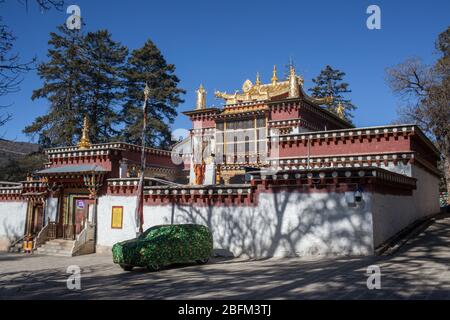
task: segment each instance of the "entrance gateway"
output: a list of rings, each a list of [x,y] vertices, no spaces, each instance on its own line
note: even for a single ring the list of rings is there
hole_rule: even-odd
[[[98,190],[103,180],[104,169],[95,165],[88,165],[86,166],[67,166],[59,168],[52,168],[40,171],[40,174],[45,176],[47,181],[52,183],[53,187],[52,196],[53,201],[57,203],[53,208],[46,213],[47,218],[53,221],[49,221],[48,239],[58,239],[75,240],[87,227],[94,227],[96,223],[95,219],[97,195]],[[60,175],[64,169],[64,174]],[[57,175],[55,171],[58,171]]]

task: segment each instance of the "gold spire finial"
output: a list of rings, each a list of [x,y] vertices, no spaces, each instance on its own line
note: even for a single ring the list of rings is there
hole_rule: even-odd
[[[336,108],[336,113],[341,119],[345,119],[345,108],[341,101],[340,100]]]
[[[290,66],[290,74],[288,78],[289,82],[289,98],[298,98],[300,95],[299,80],[300,79],[296,76],[294,67],[291,64]]]
[[[276,84],[278,80],[277,76],[277,72],[276,65],[274,65],[273,71],[273,75],[271,79],[272,83],[272,84]]]
[[[295,69],[293,65],[290,65],[290,74],[291,76],[295,76]]]
[[[261,85],[260,77],[259,72],[257,72],[256,77],[255,85],[259,86],[260,85]]]
[[[87,116],[85,116],[84,119],[83,124],[82,135],[80,140],[78,144],[79,149],[85,149],[90,148],[91,144],[89,137],[89,124]]]
[[[206,90],[205,90],[203,85],[201,84],[199,88],[196,92],[197,92],[197,96],[196,107],[197,110],[206,108]]]

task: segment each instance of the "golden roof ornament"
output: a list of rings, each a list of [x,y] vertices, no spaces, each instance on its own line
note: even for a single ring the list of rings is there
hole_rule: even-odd
[[[278,80],[277,76],[277,72],[276,65],[274,65],[272,78],[271,79],[273,85],[275,85],[276,84]]]
[[[300,90],[299,79],[295,73],[295,70],[293,66],[291,64],[290,68],[289,83],[289,98],[298,98],[300,95]]]
[[[340,100],[336,108],[336,114],[340,117],[338,118],[345,119],[345,108],[341,101]]]
[[[206,92],[202,84],[201,84],[199,88],[196,92],[197,92],[196,109],[198,110],[202,109],[206,109]]]
[[[272,82],[265,84],[261,83],[259,73],[257,73],[255,85],[250,80],[246,80],[242,86],[242,91],[236,91],[233,93],[215,91],[214,95],[218,98],[224,99],[226,105],[269,100],[279,97],[288,95],[291,98],[298,98],[302,95],[307,100],[313,103],[321,105],[324,104],[331,104],[334,98],[330,97],[320,98],[307,96],[302,89],[304,81],[302,77],[296,74],[293,66],[291,64],[290,72],[287,80],[279,81],[278,82],[276,65],[274,66],[272,79]]]
[[[256,75],[255,86],[257,86],[261,85],[260,76],[258,71]]]
[[[78,148],[81,149],[87,149],[91,147],[91,143],[89,137],[89,124],[87,116],[85,116],[84,119],[83,124],[82,135],[80,140],[78,144]]]
[[[332,96],[327,96],[322,98],[316,97],[308,97],[308,100],[316,104],[321,105],[332,105],[333,101],[334,101],[334,97]]]
[[[295,69],[293,65],[291,65],[290,68],[290,76],[295,76]]]

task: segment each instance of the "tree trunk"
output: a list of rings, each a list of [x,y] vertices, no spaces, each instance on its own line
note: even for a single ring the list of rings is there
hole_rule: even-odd
[[[447,155],[445,159],[444,160],[444,174],[446,182],[447,200],[447,205],[450,205],[450,198],[449,194],[450,190],[450,155]]]

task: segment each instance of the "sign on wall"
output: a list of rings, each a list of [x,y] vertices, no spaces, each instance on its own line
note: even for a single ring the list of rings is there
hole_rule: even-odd
[[[116,229],[122,229],[123,223],[123,206],[113,206],[112,209],[112,213],[111,228]]]
[[[84,200],[80,199],[76,199],[76,208],[79,209],[83,209],[85,208],[85,204]]]

